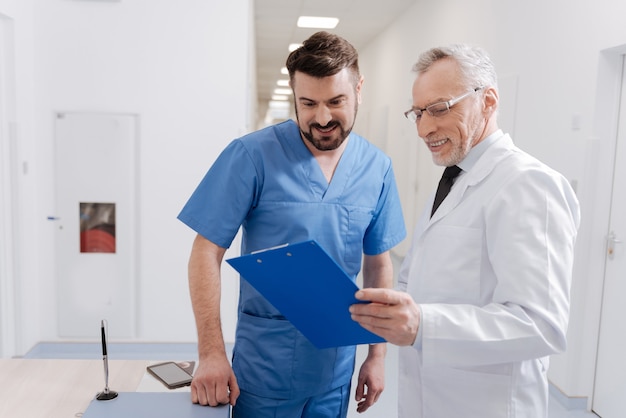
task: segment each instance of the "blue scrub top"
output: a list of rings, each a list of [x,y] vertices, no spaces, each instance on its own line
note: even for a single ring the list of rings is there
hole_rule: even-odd
[[[375,255],[387,251],[400,242],[406,235],[401,208],[390,159],[359,135],[352,134],[330,183],[326,180],[317,161],[305,145],[295,122],[289,121],[263,129],[235,140],[223,151],[199,185],[179,215],[179,219],[207,239],[224,248],[229,247],[238,230],[242,226],[242,254],[277,245],[315,239],[353,279],[360,271],[362,254]],[[346,347],[318,350],[245,280],[241,280],[237,332],[232,364],[240,387],[257,395],[275,398],[293,398],[315,395],[348,383],[353,372],[355,347]]]

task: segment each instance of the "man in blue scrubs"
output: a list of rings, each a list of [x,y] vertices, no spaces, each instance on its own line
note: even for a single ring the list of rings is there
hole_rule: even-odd
[[[226,355],[220,321],[220,268],[224,254],[241,226],[243,230],[241,254],[283,244],[315,239],[351,277],[356,278],[362,263],[364,287],[391,287],[393,273],[389,251],[406,236],[391,160],[360,136],[351,132],[361,98],[362,77],[359,72],[357,51],[345,39],[320,31],[310,37],[301,47],[290,54],[287,60],[297,119],[274,125],[235,140],[221,153],[179,215],[179,219],[197,232],[189,262],[190,293],[198,332],[199,363],[191,388],[193,402],[205,405],[232,404],[235,418],[292,417],[346,417],[355,358],[355,346],[317,349],[263,297],[244,280],[240,281],[237,331],[231,367]],[[357,411],[364,412],[377,400],[384,387],[384,343],[369,346],[369,353],[360,370],[356,391]]]

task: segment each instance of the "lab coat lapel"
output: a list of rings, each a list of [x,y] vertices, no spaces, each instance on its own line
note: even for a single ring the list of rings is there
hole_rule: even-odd
[[[514,146],[510,136],[507,134],[503,136],[486,150],[473,167],[467,172],[457,179],[457,183],[455,184],[450,192],[430,219],[426,229],[448,214],[460,204],[467,190],[483,181],[489,174],[497,163],[508,155],[513,152]],[[434,193],[430,201],[429,209],[431,207],[434,199]]]
[[[468,186],[467,180],[471,173],[467,173],[464,177],[458,178],[456,183],[450,192],[446,197],[433,215],[430,220],[430,224],[433,224],[446,215],[459,204]],[[430,206],[432,207],[432,202]]]

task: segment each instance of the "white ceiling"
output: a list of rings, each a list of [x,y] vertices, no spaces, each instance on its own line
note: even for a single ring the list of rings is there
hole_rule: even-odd
[[[329,31],[344,37],[358,49],[364,47],[417,0],[254,0],[255,14],[256,59],[257,81],[259,114],[263,117],[278,79],[288,77],[280,75],[280,70],[284,65],[287,57],[289,44],[300,43],[320,29],[303,29],[296,26],[298,17],[302,15],[313,16],[336,17],[340,19],[337,27]]]

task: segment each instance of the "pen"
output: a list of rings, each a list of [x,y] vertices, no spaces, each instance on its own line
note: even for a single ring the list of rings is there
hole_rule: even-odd
[[[107,346],[106,341],[105,324],[103,319],[101,322],[101,330],[102,352],[104,366],[105,380],[105,388],[104,390],[107,395],[109,391],[108,385],[109,373],[108,367]]]
[[[97,395],[97,400],[109,400],[113,399],[117,396],[117,392],[109,390],[108,382],[109,378],[108,357],[107,353],[106,332],[106,321],[102,319],[101,324],[101,333],[102,351],[104,370],[105,383],[105,387],[103,391]]]

